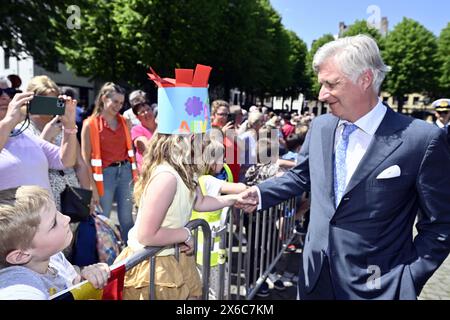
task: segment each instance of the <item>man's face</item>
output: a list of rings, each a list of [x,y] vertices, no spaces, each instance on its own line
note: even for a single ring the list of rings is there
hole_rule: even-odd
[[[353,122],[356,120],[355,115],[359,114],[358,109],[361,104],[361,97],[363,93],[360,86],[354,83],[345,75],[344,75],[335,62],[334,58],[328,58],[320,67],[318,74],[318,79],[321,86],[319,94],[319,100],[329,104],[332,114],[342,119]]]
[[[216,114],[215,112],[215,123],[219,125],[221,127],[225,126],[225,125],[227,122],[228,115],[229,113],[229,109],[226,107],[220,107],[217,110]]]
[[[450,119],[450,112],[448,111],[437,111],[436,114],[437,117],[444,125],[448,123]]]

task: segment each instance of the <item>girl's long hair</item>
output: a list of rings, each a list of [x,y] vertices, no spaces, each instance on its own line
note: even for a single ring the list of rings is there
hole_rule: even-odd
[[[112,82],[106,82],[99,91],[99,92],[96,98],[95,105],[93,112],[94,117],[95,116],[99,116],[102,112],[104,109],[104,104],[102,100],[103,95],[104,96],[108,96],[106,97],[111,98],[112,94],[116,93],[125,96],[125,92],[126,93],[124,89],[118,85]]]
[[[190,191],[194,192],[197,185],[197,176],[203,173],[204,169],[203,161],[199,158],[193,156],[193,149],[199,145],[194,142],[198,140],[194,139],[195,135],[174,135],[162,134],[155,132],[147,146],[143,159],[142,170],[139,179],[135,185],[134,190],[134,196],[135,202],[138,206],[145,188],[150,179],[153,172],[156,167],[164,162],[168,163],[172,167],[177,171],[183,181]],[[200,143],[200,148],[203,146]]]

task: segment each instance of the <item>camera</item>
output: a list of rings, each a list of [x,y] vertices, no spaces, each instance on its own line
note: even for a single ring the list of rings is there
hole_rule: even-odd
[[[30,114],[41,115],[65,115],[65,103],[64,99],[60,99],[56,97],[39,96],[37,95],[31,100],[29,104],[28,111]]]

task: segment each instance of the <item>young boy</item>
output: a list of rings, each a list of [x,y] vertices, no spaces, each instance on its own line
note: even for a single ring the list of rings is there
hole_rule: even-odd
[[[38,186],[22,186],[21,187],[0,191],[0,299],[8,299],[47,300],[51,295],[68,288],[84,279],[92,283],[94,287],[101,288],[106,285],[109,275],[109,268],[107,264],[100,263],[83,268],[80,273],[65,258],[61,251],[70,245],[73,236],[69,224],[70,218],[57,211],[55,204],[49,192]]]

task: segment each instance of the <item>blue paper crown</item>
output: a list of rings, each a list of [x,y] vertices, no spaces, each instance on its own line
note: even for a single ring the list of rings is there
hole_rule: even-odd
[[[210,110],[208,92],[208,80],[212,68],[208,66],[197,65],[195,71],[191,69],[175,69],[176,79],[165,78],[161,78],[150,68],[151,73],[148,73],[149,78],[157,84],[158,88],[158,115],[157,117],[158,125],[157,132],[165,134],[180,134],[203,133],[209,130],[211,126],[210,117]]]

